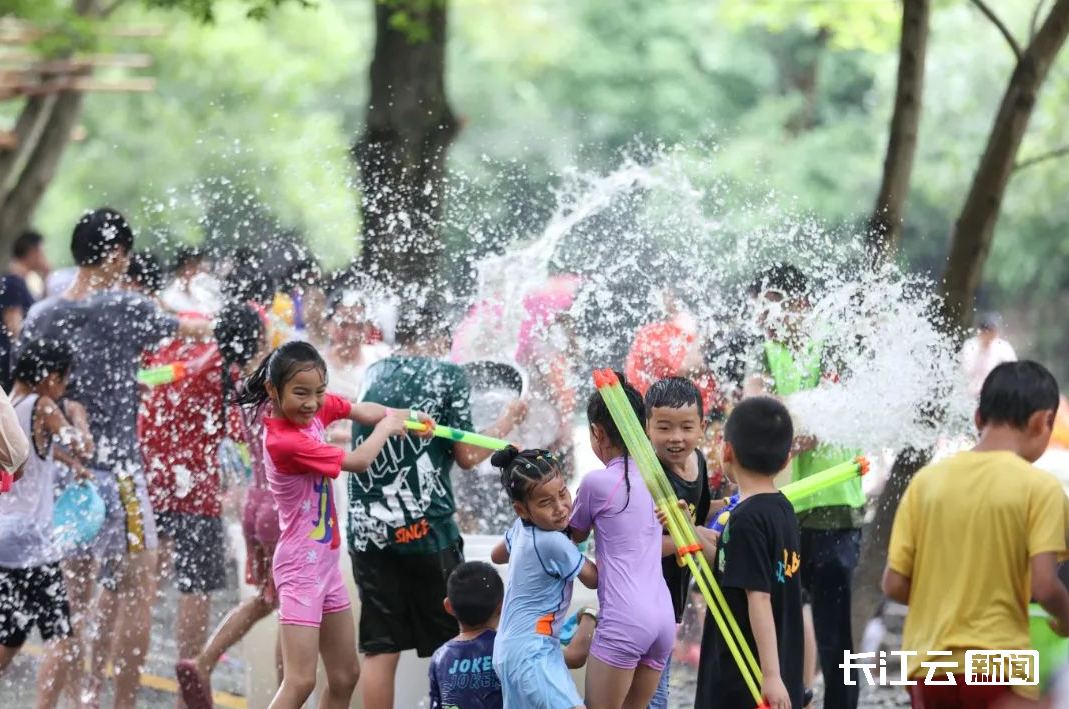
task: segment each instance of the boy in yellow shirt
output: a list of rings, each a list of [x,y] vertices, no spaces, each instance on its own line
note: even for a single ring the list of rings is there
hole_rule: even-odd
[[[1030,650],[1028,607],[1030,596],[1053,616],[1052,627],[1062,636],[1069,628],[1069,594],[1057,578],[1057,563],[1066,557],[1069,526],[1069,501],[1055,477],[1030,465],[1046,450],[1059,400],[1058,383],[1041,364],[1023,361],[1001,364],[990,373],[983,386],[975,420],[981,436],[975,448],[921,469],[910,483],[896,514],[882,588],[889,598],[909,605],[903,636],[903,650],[917,653],[907,658],[907,675],[918,683],[909,687],[913,707],[986,709],[1009,690],[1009,686],[965,684],[967,650]],[[950,669],[954,684],[924,684],[928,672],[921,662],[957,663]],[[936,669],[932,679],[946,681],[945,670]],[[928,656],[929,651],[949,651],[950,655]]]

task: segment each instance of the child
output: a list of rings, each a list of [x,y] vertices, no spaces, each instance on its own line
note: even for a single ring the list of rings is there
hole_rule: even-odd
[[[725,425],[725,440],[721,453],[724,465],[738,481],[741,500],[730,516],[720,540],[713,568],[729,609],[741,629],[743,638],[759,661],[763,679],[760,690],[765,702],[773,709],[802,709],[804,692],[802,673],[803,636],[800,573],[800,534],[793,507],[774,485],[775,476],[788,462],[794,433],[788,411],[780,402],[769,397],[753,397],[738,404]],[[715,623],[707,616],[703,634],[695,707],[717,706],[726,709],[752,709],[755,702],[732,655]]]
[[[30,342],[22,347],[16,363],[12,402],[22,429],[31,445],[22,476],[0,500],[0,674],[19,651],[32,627],[36,626],[48,647],[38,675],[38,707],[55,707],[64,688],[75,684],[81,673],[82,657],[79,644],[72,632],[69,603],[58,554],[52,543],[53,495],[53,460],[58,459],[70,465],[80,480],[91,477],[82,463],[53,444],[61,442],[78,455],[88,455],[86,439],[68,420],[56,403],[64,395],[73,357],[70,347],[58,341],[42,339]]]
[[[703,433],[704,411],[701,391],[691,380],[681,377],[669,377],[657,381],[647,390],[644,401],[647,414],[647,434],[677,497],[686,503],[686,509],[699,527],[706,522],[711,504],[706,460],[698,449]],[[676,560],[676,550],[669,537],[664,536],[661,571],[669,590],[677,625],[681,623],[691,581],[690,571]],[[648,704],[653,709],[667,709],[671,655],[669,655],[652,701]]]
[[[494,454],[491,464],[502,469],[502,482],[519,517],[492,552],[492,561],[497,564],[509,563],[502,617],[494,649],[493,666],[501,681],[504,706],[528,709],[585,709],[566,667],[559,636],[572,595],[572,583],[576,577],[590,589],[598,586],[598,568],[583,556],[566,535],[572,510],[571,496],[555,458],[548,451],[532,450],[519,451],[510,447]]]
[[[591,709],[645,709],[652,699],[674,645],[675,627],[671,596],[661,574],[663,532],[656,519],[654,502],[600,394],[594,391],[587,405],[591,447],[606,468],[588,473],[581,482],[570,524],[574,541],[583,542],[593,529],[597,539],[599,618],[586,671],[586,699]],[[619,375],[628,399],[640,422],[645,420],[642,396]]]
[[[909,656],[906,672],[911,679],[923,678],[928,670],[920,666],[930,651],[951,651],[938,661],[956,664],[955,685],[935,686],[920,681],[909,687],[913,706],[986,708],[1008,693],[1007,685],[965,685],[963,676],[967,671],[965,654],[968,649],[1013,650],[1030,648],[1028,603],[1030,595],[1054,617],[1055,631],[1064,636],[1069,628],[1069,596],[1056,574],[1058,560],[1065,557],[1069,504],[1056,477],[1031,465],[1047,448],[1060,395],[1055,378],[1042,366],[1032,361],[999,364],[984,381],[975,420],[981,436],[975,447],[922,469],[910,482],[896,513],[882,589],[890,599],[909,605],[903,633],[903,647],[918,654]]]
[[[283,682],[270,706],[277,709],[302,707],[315,686],[317,658],[322,655],[327,675],[327,689],[321,707],[347,707],[359,675],[352,615],[339,564],[340,539],[331,481],[343,471],[363,472],[392,436],[404,436],[406,411],[404,415],[377,404],[354,404],[326,392],[326,364],[312,345],[298,341],[283,344],[271,353],[246,382],[239,404],[254,406],[268,400],[273,408],[264,421],[263,451],[267,479],[279,509],[281,536],[273,559],[273,576],[278,591],[284,670]],[[348,453],[323,443],[323,432],[332,422],[344,418],[375,426],[374,431],[361,446]],[[422,435],[432,435],[433,421],[419,413],[419,420],[432,425]]]
[[[445,610],[458,619],[460,634],[437,650],[432,658],[429,672],[431,709],[448,709],[452,707],[467,709],[499,709],[503,707],[500,681],[491,665],[497,626],[500,619],[504,589],[500,576],[492,566],[483,562],[464,562],[452,572],[447,582],[447,597],[444,601]]]
[[[207,641],[177,663],[176,670],[181,698],[188,709],[209,709],[213,706],[210,676],[225,651],[237,642],[260,620],[274,612],[277,607],[274,585],[271,579],[271,558],[279,536],[277,507],[269,491],[262,459],[263,418],[269,406],[266,402],[254,409],[226,406],[227,411],[239,414],[241,439],[247,447],[251,472],[242,511],[242,523],[246,546],[245,582],[258,588],[258,594],[244,601],[226,615]],[[215,319],[214,334],[221,360],[250,374],[266,355],[264,351],[269,338],[266,313],[254,303],[234,303],[226,306]],[[227,403],[235,396],[230,379],[223,379],[222,397]],[[281,653],[278,649],[278,681],[281,682]]]

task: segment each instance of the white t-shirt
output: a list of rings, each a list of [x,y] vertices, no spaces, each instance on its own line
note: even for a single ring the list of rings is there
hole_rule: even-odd
[[[963,370],[969,384],[969,390],[972,396],[978,398],[985,380],[992,370],[1001,363],[1016,361],[1017,356],[1012,346],[1005,340],[997,337],[988,347],[984,347],[978,336],[970,339],[964,343],[961,356]]]
[[[10,491],[0,495],[0,568],[32,568],[59,561],[59,556],[52,542],[54,472],[51,442],[41,456],[32,443],[33,412],[39,396],[32,394],[15,403],[14,409],[22,430],[31,442],[22,477],[14,483]]]

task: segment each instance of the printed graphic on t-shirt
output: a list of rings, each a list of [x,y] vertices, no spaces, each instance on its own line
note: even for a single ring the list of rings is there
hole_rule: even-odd
[[[314,522],[312,531],[308,534],[308,538],[324,544],[329,544],[331,549],[337,549],[340,545],[340,540],[338,532],[338,523],[333,496],[333,487],[329,478],[323,477],[312,487],[318,495],[317,516]]]
[[[785,583],[787,578],[791,578],[797,572],[800,567],[800,558],[798,552],[789,552],[785,547],[782,552],[783,557],[782,560],[777,562],[776,577],[779,583]]]
[[[381,492],[381,501],[354,500],[351,505],[354,545],[361,552],[369,546],[384,548],[392,544],[405,545],[424,538],[432,531],[426,518],[428,510],[436,500],[452,496],[442,480],[443,473],[434,463],[427,450],[437,442],[412,436],[390,440],[372,466],[364,473],[352,477],[353,484],[365,493],[377,487]],[[427,398],[412,406],[419,410],[433,410],[436,405],[433,399]]]

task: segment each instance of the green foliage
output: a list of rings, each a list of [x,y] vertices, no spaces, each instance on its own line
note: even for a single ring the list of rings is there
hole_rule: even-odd
[[[223,0],[142,0],[146,6],[158,8],[180,10],[195,18],[207,23],[215,22],[217,9]],[[315,6],[314,0],[234,0],[240,4],[246,6],[246,14],[248,18],[258,20],[266,20],[273,11],[287,4],[296,4],[306,8]]]
[[[377,0],[378,3],[390,10],[389,24],[392,29],[405,35],[410,43],[420,43],[430,41],[432,37],[431,27],[427,20],[427,15],[433,10],[446,7],[446,0]]]

